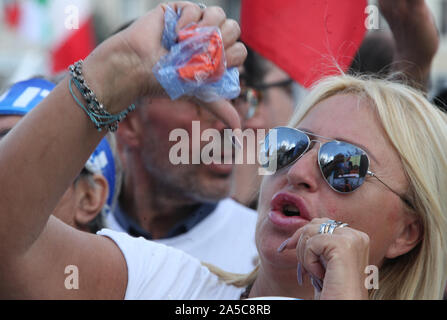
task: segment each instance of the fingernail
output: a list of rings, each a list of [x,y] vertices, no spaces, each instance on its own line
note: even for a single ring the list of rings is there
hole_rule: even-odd
[[[321,280],[317,279],[313,277],[311,277],[311,282],[313,286],[317,292],[321,292],[322,290],[322,284]]]
[[[320,293],[323,288],[323,281],[317,278],[315,279],[320,289]]]
[[[302,268],[301,263],[298,263],[297,274],[298,285],[299,284],[301,286],[303,285]]]
[[[290,239],[288,239],[284,241],[277,250],[278,254],[279,253],[283,252],[288,243],[289,243]]]

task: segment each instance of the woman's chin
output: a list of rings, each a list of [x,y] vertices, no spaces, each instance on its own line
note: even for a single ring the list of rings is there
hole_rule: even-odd
[[[287,249],[281,252],[278,252],[278,248],[289,238],[276,232],[270,232],[270,231],[264,230],[259,233],[263,236],[257,238],[257,245],[261,260],[262,261],[271,265],[277,268],[282,269],[297,268],[297,262],[296,253],[295,249]]]

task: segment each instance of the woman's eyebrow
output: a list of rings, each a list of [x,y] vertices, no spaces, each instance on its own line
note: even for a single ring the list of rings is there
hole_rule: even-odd
[[[310,130],[303,128],[299,128],[299,130],[303,131],[312,135],[316,137],[324,138],[324,139],[341,141],[349,143],[359,147],[364,150],[367,154],[369,156],[378,164],[380,165],[380,163],[376,157],[371,153],[367,147],[359,143],[350,141],[344,138],[341,138],[337,137],[331,138],[320,136],[316,134]]]

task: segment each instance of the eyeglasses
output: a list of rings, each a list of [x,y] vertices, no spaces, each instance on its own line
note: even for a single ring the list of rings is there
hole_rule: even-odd
[[[367,153],[361,148],[350,143],[334,140],[296,129],[285,127],[279,127],[272,130],[267,136],[261,150],[261,155],[264,159],[263,163],[263,167],[271,171],[279,170],[293,164],[301,158],[306,152],[312,148],[313,142],[320,144],[318,156],[318,161],[319,167],[324,179],[334,191],[345,194],[353,192],[359,188],[364,182],[367,176],[375,178],[391,191],[402,199],[409,207],[414,208],[410,201],[404,196],[401,195],[386,184],[372,172],[369,169],[370,162]],[[330,141],[325,143],[310,138],[314,137]]]
[[[255,115],[261,102],[263,101],[264,97],[264,92],[270,88],[279,87],[288,87],[295,82],[291,79],[281,81],[267,84],[263,84],[252,86],[241,86],[241,93],[237,99],[233,100],[234,105],[239,106],[243,103],[247,107],[242,109],[244,110],[240,110],[246,120],[253,118]]]

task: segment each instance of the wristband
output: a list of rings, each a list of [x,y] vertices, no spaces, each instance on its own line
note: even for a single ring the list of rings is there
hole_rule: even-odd
[[[81,60],[69,67],[69,71],[72,77],[69,82],[69,90],[77,104],[84,110],[94,124],[97,130],[100,132],[105,129],[111,132],[117,132],[119,123],[125,119],[129,113],[136,109],[135,105],[133,104],[125,110],[115,115],[108,113],[102,104],[98,100],[95,93],[88,86],[82,74],[83,61]],[[73,91],[73,82],[87,104],[86,106],[77,98]]]

